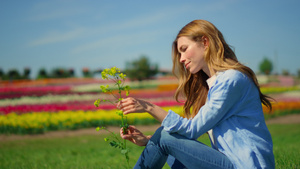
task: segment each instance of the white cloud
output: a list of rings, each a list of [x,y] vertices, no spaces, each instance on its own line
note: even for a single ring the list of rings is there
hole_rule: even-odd
[[[56,19],[59,19],[67,17],[71,17],[78,14],[83,13],[83,11],[72,9],[54,9],[56,10],[45,12],[41,12],[39,13],[41,14],[32,16],[29,20],[32,21],[44,21]]]
[[[163,30],[148,30],[144,27],[151,26],[156,24],[158,25],[166,22],[175,15],[180,15],[180,12],[185,12],[189,8],[185,8],[179,7],[181,8],[176,8],[162,9],[158,11],[141,16],[126,20],[122,21],[123,22],[117,21],[108,25],[101,25],[95,28],[86,28],[84,32],[84,36],[91,36],[112,35],[107,38],[100,39],[95,41],[78,46],[71,51],[72,54],[78,53],[90,50],[98,49],[101,47],[107,47],[113,45],[119,44],[128,46],[130,45],[147,43],[159,38],[159,37],[163,32]],[[131,32],[135,33],[121,33],[127,30],[127,31]],[[121,41],[126,43],[116,43]],[[136,39],[133,42],[132,39]]]
[[[103,24],[93,27],[81,26],[81,28],[75,28],[74,30],[66,31],[65,32],[61,31],[60,32],[56,31],[48,30],[48,33],[39,38],[29,42],[29,46],[38,46],[50,44],[67,41],[71,40],[75,40],[83,36],[83,35],[87,38],[101,35],[106,34],[106,35],[119,33],[121,31],[134,29],[137,30],[140,28],[140,30],[145,29],[142,27],[149,26],[154,24],[158,24],[161,22],[165,22],[179,11],[179,9],[172,8],[166,9],[152,13],[148,13],[147,15],[140,16],[126,20],[118,21],[114,22],[111,24]],[[69,11],[57,11],[57,10],[49,13],[37,15],[33,20],[45,20],[53,18],[57,18],[69,15],[73,15],[73,13]],[[87,47],[78,47],[83,49]],[[90,48],[94,45],[90,45],[89,44]],[[46,6],[44,3],[42,6]]]
[[[51,32],[46,35],[45,36],[38,39],[34,40],[28,44],[30,45],[28,46],[32,47],[49,44],[54,43],[56,43],[71,40],[75,39],[83,35],[84,32],[83,29],[79,29],[80,28],[67,32]]]
[[[107,37],[109,38],[100,39],[96,41],[79,46],[75,48],[70,52],[74,54],[90,50],[93,50],[101,48],[107,48],[111,46],[115,48],[121,47],[134,45],[137,44],[141,44],[149,42],[156,40],[156,38],[160,36],[161,32],[159,31],[153,30],[155,31],[147,31],[137,32],[129,34],[120,34],[112,36]]]
[[[104,31],[107,35],[110,32],[116,31],[133,30],[137,30],[146,29],[143,27],[147,26],[151,27],[150,26],[162,24],[162,25],[169,21],[170,18],[174,18],[174,16],[179,15],[181,14],[179,13],[185,12],[189,10],[190,9],[182,6],[181,7],[173,8],[175,7],[166,8],[151,12],[144,15],[136,15],[138,16],[134,18],[130,18],[121,21],[119,20],[110,24],[101,25],[95,28],[91,28],[87,29],[90,33],[94,35],[97,34],[102,34]]]

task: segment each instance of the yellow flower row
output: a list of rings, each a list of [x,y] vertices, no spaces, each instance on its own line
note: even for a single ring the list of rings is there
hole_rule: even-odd
[[[261,87],[261,92],[266,94],[273,93],[279,93],[283,92],[292,91],[300,90],[300,88],[297,86],[293,86],[291,87]]]
[[[39,112],[19,114],[12,113],[5,115],[0,115],[0,133],[18,133],[22,134],[31,133],[42,133],[46,131],[52,130],[71,129],[83,128],[88,127],[95,127],[109,125],[114,125],[119,126],[121,123],[120,116],[116,114],[116,109],[114,110],[109,110],[87,111],[80,110],[76,111],[60,111],[55,113],[51,112]],[[266,115],[278,114],[284,113],[288,113],[285,111],[296,111],[300,110],[300,102],[279,102],[273,104],[273,111],[269,114],[265,106],[262,107]],[[126,116],[129,124],[152,124],[157,122],[152,116],[147,113],[134,113]],[[183,115],[183,110],[182,106],[173,106],[171,107],[163,107],[163,109],[167,111],[171,109],[178,114]]]
[[[110,110],[88,111],[84,111],[81,110],[77,111],[60,111],[56,113],[46,112],[39,112],[20,114],[11,113],[6,115],[0,115],[0,133],[40,133],[44,132],[48,130],[69,129],[89,127],[94,127],[104,125],[120,125],[120,116],[116,115],[116,110]],[[137,123],[141,124],[150,123],[155,123],[156,121],[152,116],[147,113],[134,113],[126,116],[129,124],[133,124]],[[164,107],[165,111],[171,109],[177,112],[182,112],[182,107],[178,106],[179,107]]]

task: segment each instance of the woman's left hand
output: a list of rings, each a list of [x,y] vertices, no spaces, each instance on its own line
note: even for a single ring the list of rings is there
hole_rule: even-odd
[[[135,144],[139,146],[146,146],[146,145],[151,137],[152,136],[146,136],[139,130],[134,126],[129,126],[127,132],[129,133],[123,133],[123,128],[120,129],[120,136],[124,139],[128,140]]]

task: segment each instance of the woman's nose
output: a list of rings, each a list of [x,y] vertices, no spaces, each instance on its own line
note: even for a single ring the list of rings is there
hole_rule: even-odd
[[[186,59],[185,58],[182,54],[180,57],[180,62],[183,63],[184,63]]]

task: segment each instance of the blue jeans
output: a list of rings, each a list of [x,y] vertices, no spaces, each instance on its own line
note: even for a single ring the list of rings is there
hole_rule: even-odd
[[[158,169],[163,167],[166,162],[173,169],[185,168],[192,169],[197,168],[197,169],[201,168],[216,169],[220,168],[233,169],[234,167],[230,160],[226,156],[220,152],[202,143],[195,140],[190,140],[185,137],[175,133],[171,134],[162,129],[164,127],[159,127],[149,141],[138,160],[134,168],[135,169],[145,168],[150,169]]]

